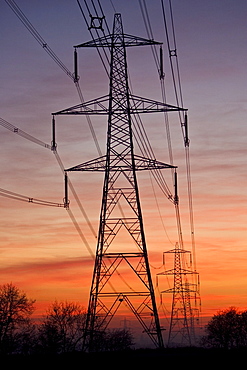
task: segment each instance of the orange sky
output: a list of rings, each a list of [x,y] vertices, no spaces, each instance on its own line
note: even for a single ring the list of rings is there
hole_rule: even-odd
[[[189,128],[196,249],[196,263],[201,282],[202,316],[209,316],[224,308],[235,306],[241,309],[247,308],[246,291],[247,278],[246,267],[247,258],[246,237],[246,106],[246,22],[243,16],[247,9],[243,2],[208,1],[206,5],[190,0],[186,6],[174,0],[174,15],[177,27],[177,37],[185,106],[189,109]],[[1,197],[1,240],[0,245],[1,267],[1,284],[12,282],[36,300],[37,314],[42,314],[53,300],[72,300],[87,306],[93,263],[90,252],[95,250],[103,178],[102,174],[73,173],[69,176],[96,233],[91,231],[70,192],[71,209],[89,245],[83,243],[66,210],[62,208],[44,207]],[[51,138],[51,113],[78,103],[78,96],[72,81],[61,71],[31,36],[7,5],[3,1],[0,6],[1,22],[3,29],[1,43],[2,57],[0,74],[2,88],[0,93],[1,117],[22,130],[50,144]],[[1,177],[1,188],[32,197],[61,203],[64,196],[64,181],[62,172],[53,153],[49,150],[24,139],[0,126],[1,136],[0,155]],[[73,45],[91,40],[76,4],[70,7],[55,0],[51,7],[50,2],[33,2],[17,1],[20,7],[50,45],[69,68],[73,69]],[[148,174],[140,174],[139,181],[146,234],[154,282],[157,273],[161,272],[163,252],[173,248],[178,239],[173,206],[155,189],[165,229],[162,224]],[[57,135],[58,151],[65,167],[73,166],[98,156],[86,120],[72,117],[57,117]],[[150,50],[143,49],[139,52],[129,52],[130,71],[135,94],[161,100],[159,82]],[[108,83],[96,52],[79,50],[80,81],[85,100],[89,100],[107,93]],[[185,249],[191,249],[183,141],[177,117],[171,117],[171,129],[174,154],[174,164],[178,166],[179,189],[182,225],[185,245]],[[167,152],[163,118],[158,115],[149,115],[143,120],[158,160],[169,163]],[[146,37],[138,3],[113,1],[122,14],[126,32]],[[160,2],[153,1],[150,14],[154,27],[155,38],[165,42],[164,33],[156,21]],[[106,119],[96,118],[93,122],[101,148],[104,153],[106,134]],[[168,103],[174,104],[167,61]],[[105,11],[111,26],[113,14],[112,9],[107,2]],[[170,172],[167,173],[168,184],[172,187]],[[168,310],[170,303],[167,297],[166,305]]]

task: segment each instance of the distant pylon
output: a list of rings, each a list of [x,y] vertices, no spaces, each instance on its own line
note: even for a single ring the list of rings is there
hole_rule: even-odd
[[[191,255],[191,252],[187,251],[180,247],[178,243],[176,243],[175,248],[164,253],[164,257],[167,254],[174,254],[174,267],[157,275],[173,276],[173,287],[163,291],[160,293],[172,293],[173,296],[172,301],[171,314],[168,338],[168,346],[172,344],[174,340],[179,342],[179,344],[185,344],[190,346],[195,343],[195,317],[198,312],[197,308],[193,307],[192,300],[197,300],[198,296],[198,273],[189,268],[185,269],[186,263],[185,255],[187,254]]]
[[[123,303],[130,309],[156,347],[163,348],[163,343],[149,263],[142,216],[136,172],[143,170],[155,170],[175,167],[162,162],[134,154],[132,126],[132,115],[140,113],[178,111],[184,109],[137,96],[131,95],[129,88],[126,55],[126,47],[157,44],[157,42],[129,35],[123,33],[121,14],[115,14],[112,34],[77,46],[75,47],[104,47],[110,50],[110,82],[109,95],[101,97],[52,114],[54,115],[87,114],[108,115],[107,144],[106,155],[71,168],[65,171],[101,171],[105,173],[94,269],[90,293],[85,332],[85,345],[91,350],[95,350],[98,337],[102,331],[106,330],[114,316]]]

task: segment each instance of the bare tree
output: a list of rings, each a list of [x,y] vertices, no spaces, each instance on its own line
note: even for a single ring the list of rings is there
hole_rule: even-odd
[[[55,301],[49,308],[45,317],[39,329],[39,338],[42,349],[46,352],[55,353],[60,353],[71,352],[77,350],[81,350],[82,346],[83,332],[85,321],[85,310],[78,304],[66,302],[59,302]]]
[[[19,344],[23,339],[24,332],[27,333],[27,328],[30,329],[31,325],[30,317],[34,310],[34,304],[35,300],[28,299],[25,293],[20,291],[18,288],[12,284],[5,284],[0,286],[0,349],[1,353],[11,353],[17,351]]]

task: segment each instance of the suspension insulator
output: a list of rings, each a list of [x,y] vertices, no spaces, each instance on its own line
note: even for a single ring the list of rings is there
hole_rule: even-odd
[[[178,190],[177,177],[177,173],[175,170],[174,177],[174,190],[175,188],[174,203],[177,204],[178,204],[179,199],[178,194]]]
[[[55,134],[55,118],[53,115],[52,122],[52,136],[51,149],[52,151],[56,151],[57,143],[56,145]]]
[[[184,138],[185,146],[187,147],[189,146],[189,142],[191,141],[189,141],[188,132],[188,120],[187,113],[185,113],[184,130]]]
[[[65,191],[64,204],[64,208],[68,209],[69,207],[68,192],[68,176],[66,171],[65,174]]]
[[[165,73],[164,75],[163,62],[163,50],[161,46],[160,49],[160,71],[159,69],[160,75],[160,79],[164,79]]]
[[[75,47],[74,52],[74,82],[77,82],[79,80],[78,71],[78,62],[77,51]]]

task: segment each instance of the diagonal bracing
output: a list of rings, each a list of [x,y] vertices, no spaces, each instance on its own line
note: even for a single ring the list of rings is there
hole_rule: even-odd
[[[106,154],[97,158],[70,168],[65,171],[104,171],[104,181],[94,268],[90,292],[84,340],[84,344],[90,350],[96,350],[99,333],[106,330],[123,303],[130,309],[156,347],[163,348],[163,341],[154,292],[149,263],[136,172],[144,170],[152,170],[174,168],[174,166],[149,158],[138,156],[134,153],[132,126],[132,115],[143,113],[165,112],[185,110],[181,108],[132,95],[129,90],[127,69],[126,48],[132,46],[153,45],[158,43],[154,41],[124,34],[123,29],[121,15],[115,14],[112,34],[75,47],[108,47],[110,51],[110,86],[108,95],[53,113],[53,118],[57,115],[79,115],[92,114],[107,115],[108,119]],[[127,288],[119,284],[115,286],[116,279],[121,273],[128,282]]]

